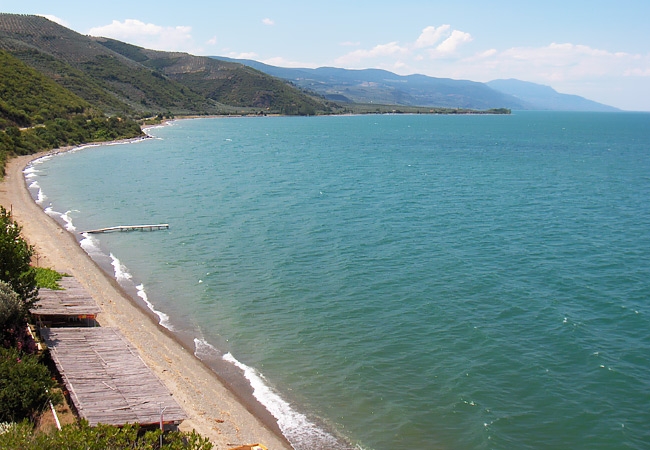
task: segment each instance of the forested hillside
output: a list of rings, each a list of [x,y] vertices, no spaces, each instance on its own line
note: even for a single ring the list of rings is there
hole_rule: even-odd
[[[142,134],[140,127],[133,119],[109,117],[96,110],[86,101],[57,84],[5,51],[0,51],[0,174],[4,176],[4,166],[8,156],[29,154],[62,146],[115,139],[136,137]]]

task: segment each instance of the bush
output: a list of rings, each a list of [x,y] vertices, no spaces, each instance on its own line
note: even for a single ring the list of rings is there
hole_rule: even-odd
[[[91,428],[85,420],[78,424],[71,424],[63,426],[62,430],[56,430],[49,434],[34,434],[29,423],[16,424],[9,428],[4,434],[0,434],[0,448],[11,450],[52,450],[64,448],[68,450],[115,450],[122,449],[145,450],[159,449],[160,430],[142,432],[137,424],[133,425],[128,424],[121,428],[102,424]],[[193,431],[192,433],[171,432],[164,435],[162,449],[175,450],[211,450],[213,446],[208,439],[202,437]]]
[[[0,206],[0,281],[4,281],[10,285],[23,301],[27,309],[31,308],[37,300],[37,296],[38,292],[35,279],[35,270],[30,265],[31,260],[34,250],[20,235],[21,228],[17,223],[13,221],[11,215],[4,207]]]
[[[9,421],[14,422],[32,418],[47,405],[47,401],[51,400],[55,403],[60,402],[61,398],[48,392],[56,386],[55,380],[53,380],[47,367],[39,362],[39,358],[34,355],[27,355],[14,348],[6,349],[0,348],[0,422]]]
[[[26,319],[29,312],[25,304],[7,283],[0,281],[0,345],[6,348],[15,347],[19,350],[28,353],[34,353],[36,346],[34,341],[27,331],[27,323]]]

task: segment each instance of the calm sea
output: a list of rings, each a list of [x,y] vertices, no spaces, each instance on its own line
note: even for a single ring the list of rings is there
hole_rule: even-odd
[[[126,145],[93,147],[39,161],[25,171],[29,187],[48,213],[64,221],[72,232],[115,225],[170,223],[170,230],[84,236],[81,244],[125,286],[157,312],[163,325],[193,338],[197,357],[241,367],[258,397],[278,419],[282,430],[298,449],[345,448],[340,438],[363,449],[648,449],[650,443],[650,113],[515,113],[510,116],[450,116],[408,115],[202,119],[181,121],[149,131],[156,138]]]

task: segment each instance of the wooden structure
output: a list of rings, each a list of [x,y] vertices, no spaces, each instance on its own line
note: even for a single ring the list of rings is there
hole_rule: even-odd
[[[75,278],[71,277],[64,277],[58,282],[63,290],[54,290],[41,288],[39,291],[39,302],[30,311],[35,318],[39,326],[63,326],[67,325],[82,326],[95,326],[95,322],[96,316],[101,310],[94,300]]]
[[[100,423],[115,425],[123,425],[127,423],[138,423],[144,426],[159,424],[161,420],[161,411],[164,407],[163,424],[178,424],[187,416],[163,384],[145,364],[135,350],[115,328],[96,327],[92,328],[44,328],[40,331],[70,395],[72,402],[81,418],[87,419],[91,426]]]
[[[156,230],[169,229],[169,224],[159,224],[155,225],[134,225],[120,226],[116,226],[85,231],[80,234],[87,233],[102,233],[118,231],[152,231]]]

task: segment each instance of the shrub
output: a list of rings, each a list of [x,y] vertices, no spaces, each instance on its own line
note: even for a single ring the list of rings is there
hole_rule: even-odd
[[[27,309],[31,308],[37,300],[37,296],[38,292],[35,279],[35,271],[30,265],[31,260],[34,250],[21,236],[21,228],[12,218],[10,213],[4,207],[0,206],[0,281],[6,281],[24,302]]]
[[[101,424],[95,427],[90,427],[86,421],[82,420],[81,423],[64,425],[62,430],[56,430],[48,434],[34,434],[29,423],[15,424],[0,435],[0,448],[11,450],[52,450],[64,448],[68,450],[115,450],[122,449],[145,450],[159,449],[160,430],[144,432],[136,425],[128,424],[121,428]],[[214,448],[207,438],[202,437],[194,431],[190,433],[171,432],[164,435],[162,449],[173,450],[210,450]]]
[[[25,354],[14,348],[5,349],[0,347],[0,422],[5,421],[14,422],[32,418],[43,408],[47,406],[47,401],[52,399],[55,404],[62,399],[48,392],[57,385],[52,378],[47,367],[40,363],[38,356]]]

